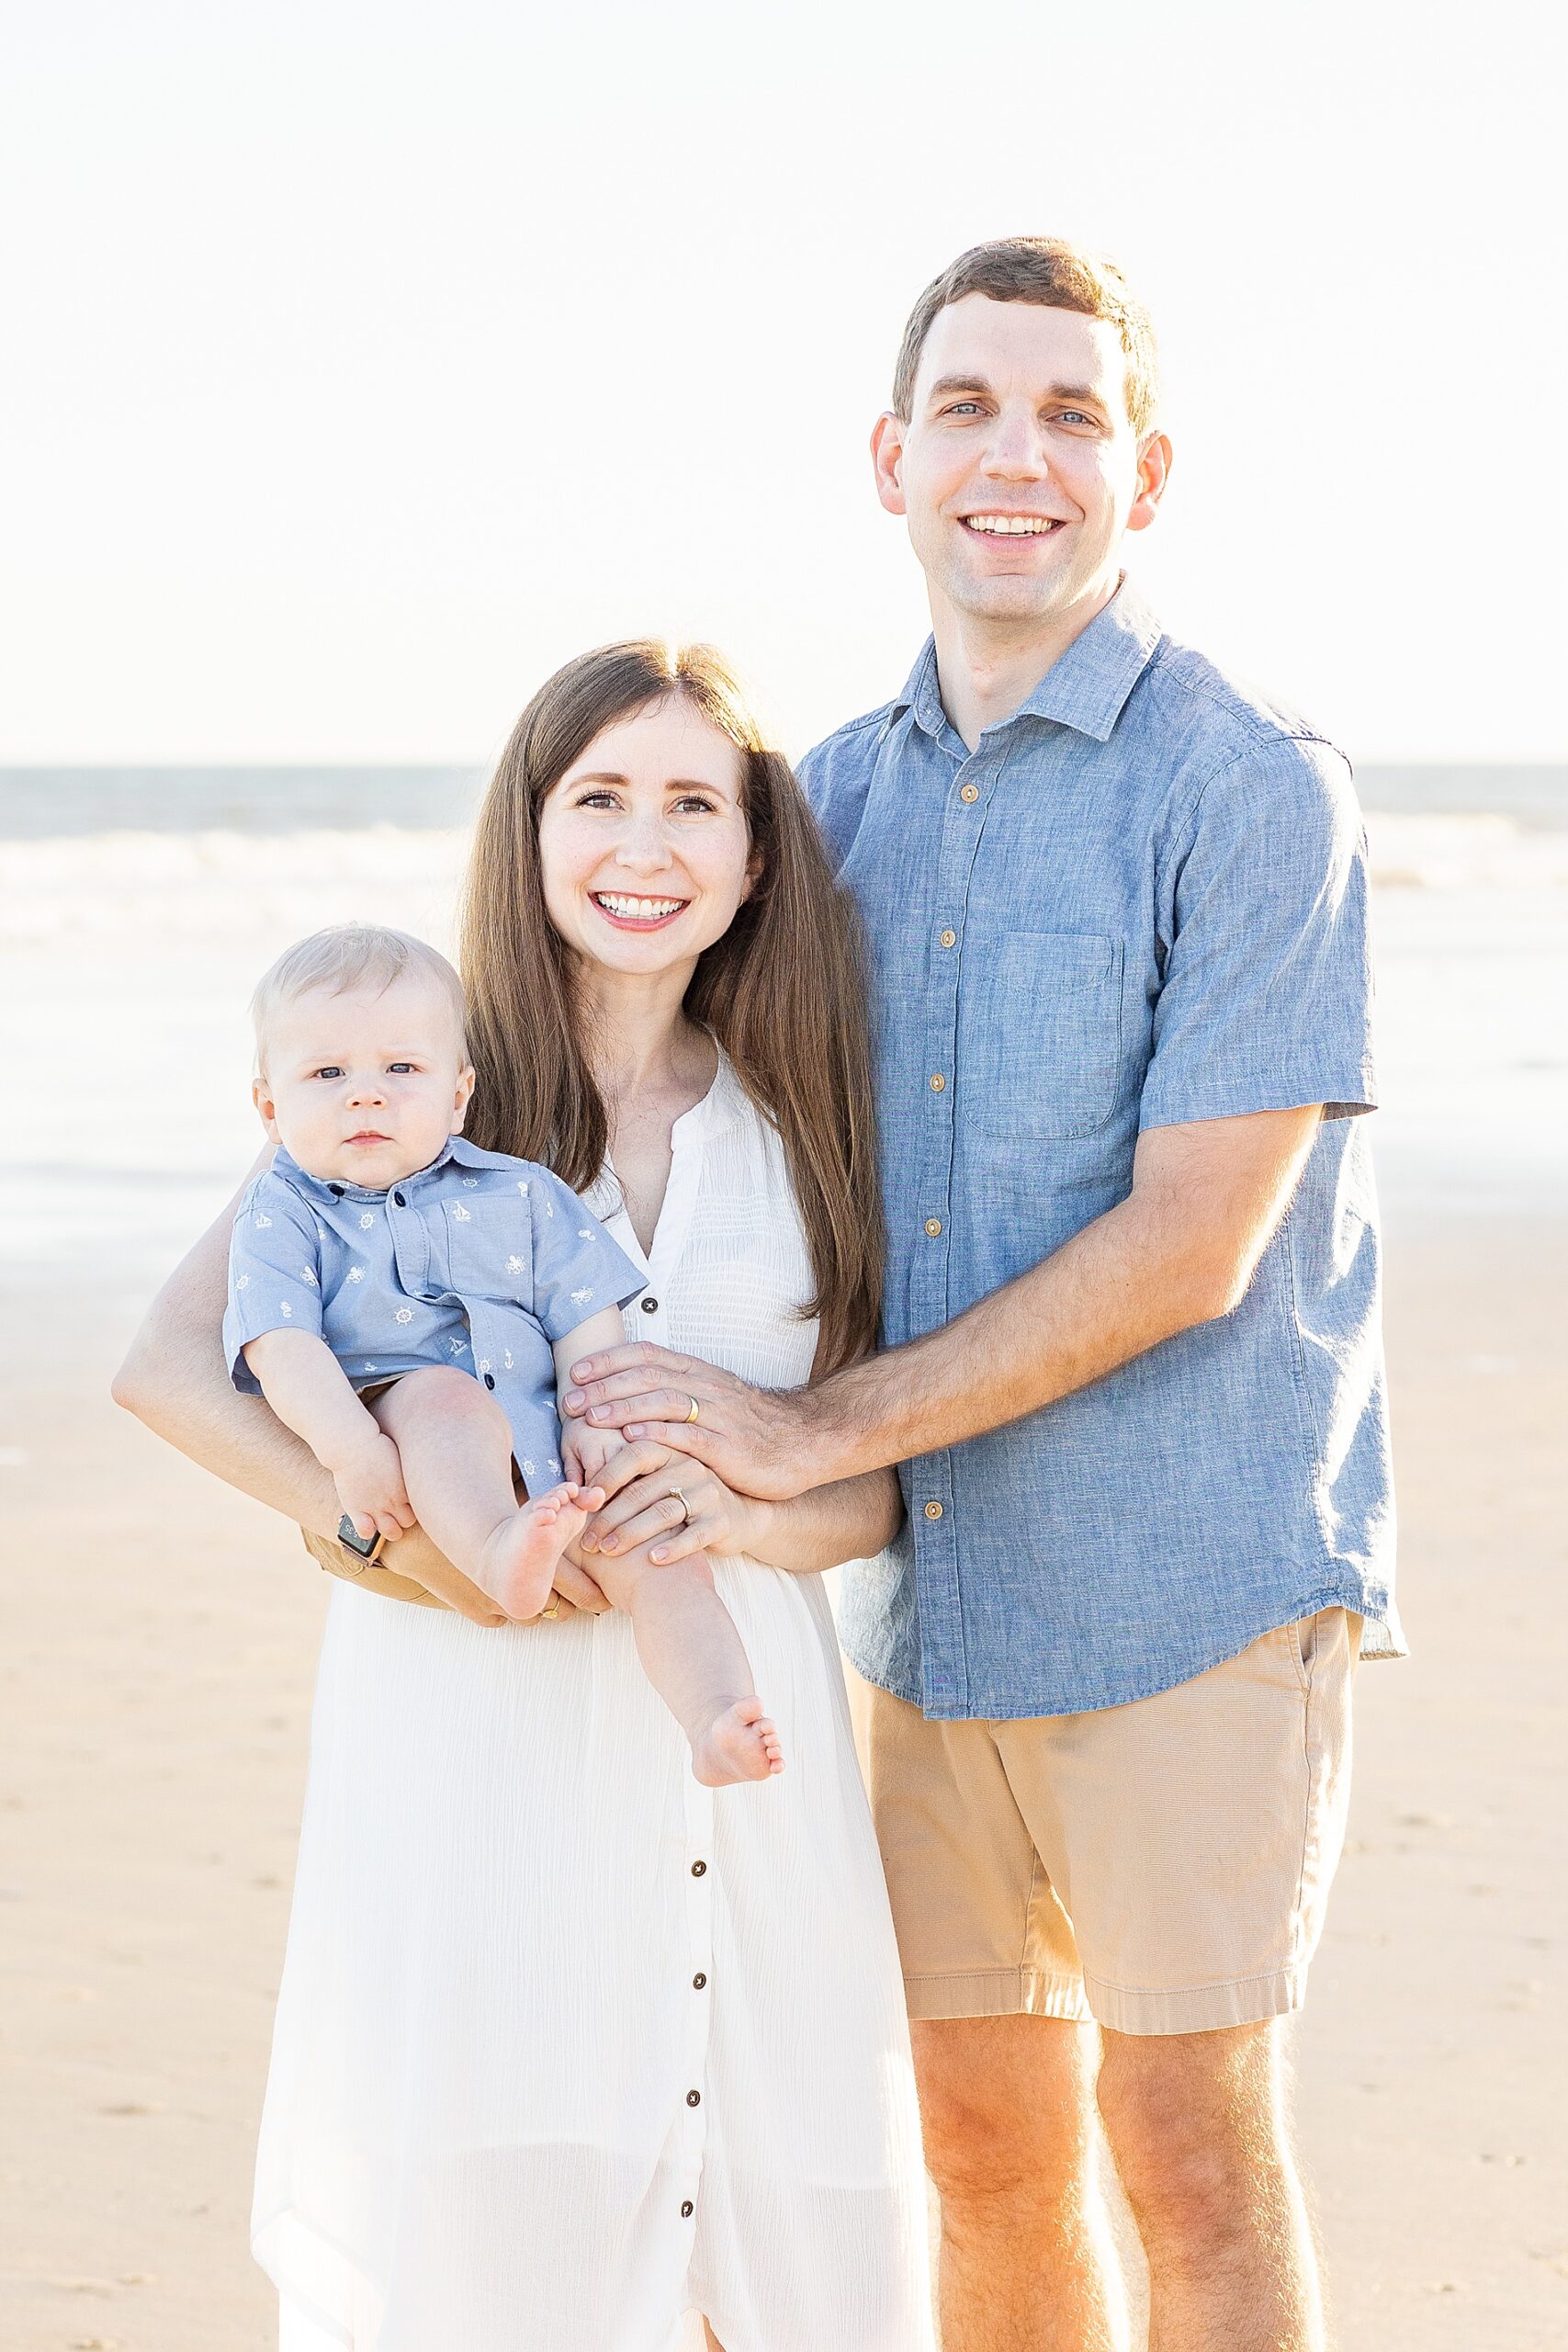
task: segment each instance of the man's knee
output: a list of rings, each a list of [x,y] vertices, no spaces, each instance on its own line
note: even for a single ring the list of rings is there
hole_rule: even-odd
[[[1091,2142],[1090,2072],[1084,2029],[1060,2020],[1013,2017],[916,2022],[913,2035],[926,2162],[942,2198],[958,2205],[1056,2203],[1077,2195],[1087,2173]]]
[[[1265,2026],[1202,2035],[1136,2038],[1107,2032],[1096,2094],[1102,2122],[1128,2199],[1145,2229],[1154,2225],[1178,2237],[1218,2238],[1245,2226],[1259,2189],[1278,2172],[1283,2156],[1278,2090],[1278,2056],[1274,2030]]]

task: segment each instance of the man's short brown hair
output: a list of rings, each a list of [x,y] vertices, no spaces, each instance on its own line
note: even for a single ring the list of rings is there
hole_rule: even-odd
[[[987,243],[964,252],[923,291],[908,318],[896,368],[892,406],[900,422],[909,418],[919,362],[931,326],[941,311],[969,295],[979,294],[998,301],[1026,301],[1105,320],[1116,327],[1126,358],[1126,395],[1129,418],[1140,436],[1153,423],[1157,393],[1157,360],[1153,327],[1148,312],[1133,295],[1117,264],[1056,238],[1018,237]]]

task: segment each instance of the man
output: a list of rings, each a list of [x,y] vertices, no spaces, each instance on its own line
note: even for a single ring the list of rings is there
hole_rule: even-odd
[[[741,1489],[780,1497],[889,1461],[901,1463],[909,1528],[897,1551],[847,1576],[841,1625],[907,1977],[930,2161],[942,2198],[942,2301],[946,2352],[1102,2352],[1119,2333],[1091,2169],[1095,2100],[1147,2254],[1157,2352],[1312,2352],[1324,2342],[1313,2251],[1284,2113],[1281,2020],[1300,2005],[1344,1830],[1355,1657],[1403,1648],[1389,1591],[1392,1517],[1378,1307],[1377,1232],[1362,1112],[1371,1109],[1363,848],[1345,762],[1317,733],[1167,638],[1121,571],[1123,537],[1154,523],[1169,469],[1148,320],[1114,268],[1055,241],[1015,239],[964,254],[916,304],[873,446],[878,496],[907,526],[927,581],[934,632],[898,697],[818,747],[803,772],[843,879],[859,899],[874,961],[888,1261],[884,1352],[804,1392],[777,1396],[646,1345],[579,1366],[575,1409],[685,1448]]]

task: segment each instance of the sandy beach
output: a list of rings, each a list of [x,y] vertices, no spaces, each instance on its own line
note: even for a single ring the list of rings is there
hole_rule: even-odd
[[[325,1583],[286,1527],[178,1459],[111,1406],[107,1380],[150,1292],[231,1188],[254,1151],[244,1011],[250,983],[276,948],[316,922],[360,913],[446,932],[460,836],[384,832],[0,841],[0,1053],[1,1508],[4,1517],[4,1705],[0,1712],[0,1958],[3,1962],[0,2343],[17,2352],[257,2352],[273,2343],[271,2296],[245,2245],[250,2168],[283,1941]],[[1302,2136],[1315,2188],[1341,2352],[1543,2352],[1568,2338],[1568,2160],[1562,2138],[1568,1819],[1560,1667],[1568,1635],[1562,1454],[1568,1413],[1568,1009],[1560,947],[1568,899],[1568,834],[1461,815],[1376,819],[1385,1108],[1379,1115],[1408,1663],[1367,1668],[1359,1688],[1352,1834],[1298,2043]]]

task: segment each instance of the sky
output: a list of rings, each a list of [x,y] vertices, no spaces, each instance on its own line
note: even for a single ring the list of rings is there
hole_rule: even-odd
[[[0,287],[8,346],[0,437],[0,764],[485,761],[544,674],[583,646],[635,632],[714,639],[733,656],[790,751],[897,691],[926,631],[922,587],[900,525],[875,504],[866,449],[906,315],[919,289],[964,246],[1021,231],[1066,234],[1117,257],[1156,315],[1177,466],[1164,512],[1133,548],[1133,570],[1172,630],[1306,712],[1361,760],[1562,760],[1562,11],[1497,0],[1485,8],[1330,0],[1063,8],[1045,5],[559,5],[480,0],[136,0],[2,1]]]

